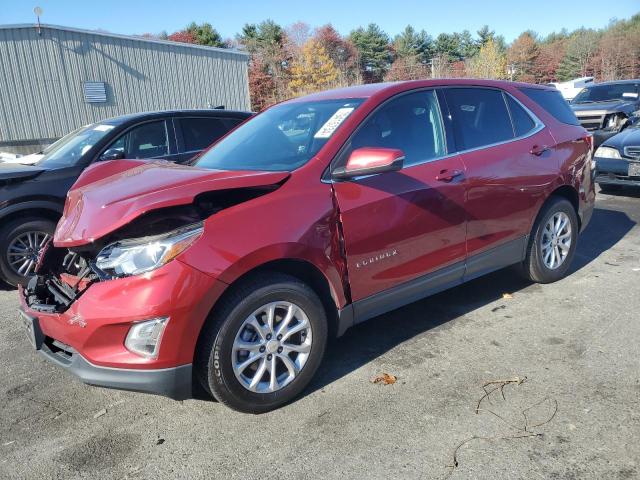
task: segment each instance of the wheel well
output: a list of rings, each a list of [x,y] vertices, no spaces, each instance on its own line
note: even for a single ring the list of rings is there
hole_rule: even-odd
[[[568,200],[573,206],[578,220],[579,227],[581,227],[581,220],[579,214],[579,196],[577,191],[572,187],[568,185],[563,185],[552,192],[551,196],[555,196],[564,198]]]
[[[330,286],[326,278],[316,266],[304,260],[290,259],[278,259],[261,265],[254,269],[244,274],[237,279],[227,288],[227,292],[236,285],[257,273],[270,272],[275,272],[287,274],[298,279],[306,284],[313,289],[323,303],[328,322],[329,336],[336,336],[338,323],[338,314],[335,300],[332,295]]]
[[[51,209],[41,208],[29,208],[12,212],[7,215],[0,218],[0,221],[5,225],[17,219],[24,219],[43,218],[57,223],[60,218],[61,214]]]

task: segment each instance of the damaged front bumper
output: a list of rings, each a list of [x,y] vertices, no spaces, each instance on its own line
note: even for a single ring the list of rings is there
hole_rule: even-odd
[[[176,259],[152,272],[142,275],[103,281],[88,275],[83,278],[58,272],[40,273],[24,288],[20,288],[21,317],[26,326],[34,346],[43,357],[76,376],[85,383],[98,386],[158,394],[179,400],[191,397],[192,379],[191,371],[195,348],[200,330],[215,301],[222,292],[226,285]],[[151,359],[135,354],[125,348],[125,340],[132,324],[161,316],[169,318],[156,359]]]
[[[193,397],[192,384],[192,364],[160,369],[140,369],[105,367],[92,364],[72,347],[45,335],[40,328],[40,318],[29,315],[28,310],[21,309],[21,317],[26,326],[29,335],[34,337],[33,345],[44,358],[78,378],[83,382],[89,385],[161,395],[177,400],[187,399]]]

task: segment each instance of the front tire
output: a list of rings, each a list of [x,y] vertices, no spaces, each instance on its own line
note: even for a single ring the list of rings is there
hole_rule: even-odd
[[[539,283],[550,283],[559,280],[565,276],[570,267],[575,252],[579,228],[578,219],[573,205],[565,198],[552,196],[543,207],[534,225],[528,244],[526,256],[523,265],[523,273],[529,280]]]
[[[199,381],[217,400],[235,410],[250,413],[263,413],[286,404],[296,397],[309,383],[321,362],[327,341],[327,320],[322,302],[311,288],[294,277],[277,273],[262,273],[236,286],[216,305],[214,312],[201,334],[196,353],[196,374]]]
[[[53,234],[56,224],[51,220],[40,218],[28,218],[11,221],[0,232],[0,273],[6,282],[14,286],[25,284],[33,273],[40,250],[45,243]]]

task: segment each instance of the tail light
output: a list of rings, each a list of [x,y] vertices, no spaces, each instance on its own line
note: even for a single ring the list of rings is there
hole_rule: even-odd
[[[588,165],[590,169],[590,174],[592,180],[596,177],[596,169],[597,167],[594,155],[594,139],[592,134],[586,133],[582,137],[588,147],[588,156],[589,160]]]
[[[585,141],[589,148],[589,151],[592,156],[594,147],[593,135],[591,134],[585,134],[583,137],[584,141]]]

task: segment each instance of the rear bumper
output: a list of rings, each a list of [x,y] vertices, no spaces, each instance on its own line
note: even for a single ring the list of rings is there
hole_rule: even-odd
[[[153,394],[165,396],[177,400],[192,398],[192,365],[188,364],[170,368],[158,369],[129,369],[97,366],[91,363],[78,353],[62,354],[53,351],[52,347],[45,342],[38,351],[43,357],[79,379],[83,382],[90,385]]]

